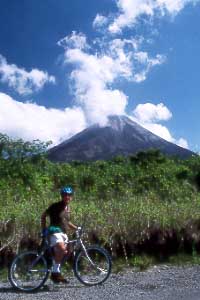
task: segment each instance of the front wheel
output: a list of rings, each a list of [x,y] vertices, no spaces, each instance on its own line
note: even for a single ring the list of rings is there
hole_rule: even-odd
[[[91,246],[87,248],[86,247],[86,252],[83,250],[79,251],[76,255],[74,261],[74,273],[80,282],[86,285],[90,286],[100,284],[106,281],[108,278],[111,272],[112,262],[109,254],[105,249],[98,246]]]
[[[46,259],[41,255],[34,251],[26,251],[16,256],[12,262],[8,273],[8,278],[10,282],[13,287],[23,291],[25,292],[29,292],[34,291],[38,289],[44,284],[48,277],[49,272]]]

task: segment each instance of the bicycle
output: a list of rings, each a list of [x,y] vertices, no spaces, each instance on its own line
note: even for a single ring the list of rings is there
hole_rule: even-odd
[[[49,244],[48,235],[42,237],[42,242],[39,251],[28,251],[20,253],[13,259],[8,272],[8,278],[12,286],[17,289],[26,292],[30,292],[38,290],[44,285],[48,278],[51,271],[53,256],[53,252]],[[88,286],[99,285],[106,281],[110,275],[112,266],[111,258],[107,250],[97,245],[93,245],[86,247],[81,237],[82,233],[82,228],[76,231],[76,239],[70,240],[65,244],[73,246],[73,269],[75,277],[83,284]],[[62,265],[67,261],[70,255],[68,254],[64,259]]]

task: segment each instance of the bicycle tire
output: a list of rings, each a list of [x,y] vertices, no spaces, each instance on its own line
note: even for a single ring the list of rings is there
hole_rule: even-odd
[[[35,291],[43,286],[46,281],[48,277],[49,273],[47,262],[44,256],[40,256],[37,251],[27,251],[19,254],[14,258],[10,266],[8,273],[8,278],[12,286],[17,289],[26,292],[30,292]]]
[[[80,250],[80,251],[76,253],[74,260],[74,267],[73,265],[74,273],[75,275],[78,280],[85,285],[90,286],[98,285],[101,284],[107,280],[110,275],[112,267],[112,263],[111,258],[109,254],[105,249],[98,246],[90,246],[87,248],[87,252],[92,262],[92,263],[89,261],[85,254],[83,250]]]

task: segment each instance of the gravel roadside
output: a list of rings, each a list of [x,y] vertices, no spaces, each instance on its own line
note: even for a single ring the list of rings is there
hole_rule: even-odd
[[[54,286],[50,280],[48,280],[44,288],[35,293],[26,294],[13,290],[8,282],[0,283],[0,300],[42,300],[72,300],[76,299],[85,300],[145,300],[200,300],[200,266],[183,267],[161,266],[155,266],[144,272],[127,271],[122,274],[112,274],[108,281],[103,285],[95,287],[86,287],[82,285],[74,278],[70,278],[70,284],[63,286]]]

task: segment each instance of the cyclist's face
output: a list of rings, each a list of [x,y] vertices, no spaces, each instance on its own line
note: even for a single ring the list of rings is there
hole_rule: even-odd
[[[72,199],[73,196],[69,194],[64,194],[63,196],[62,194],[62,199],[65,203],[69,203]]]

